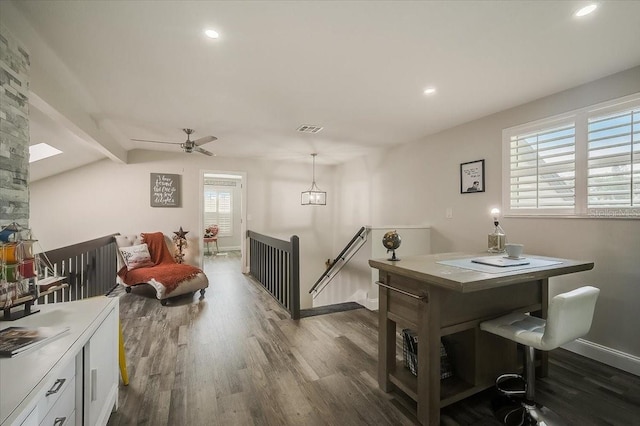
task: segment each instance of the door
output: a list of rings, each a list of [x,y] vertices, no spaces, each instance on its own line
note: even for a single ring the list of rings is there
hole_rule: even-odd
[[[217,224],[218,231],[217,241],[202,242],[201,252],[203,256],[216,256],[232,250],[239,250],[241,254],[242,272],[246,272],[246,253],[245,249],[246,221],[246,172],[202,171],[200,222],[203,230]]]

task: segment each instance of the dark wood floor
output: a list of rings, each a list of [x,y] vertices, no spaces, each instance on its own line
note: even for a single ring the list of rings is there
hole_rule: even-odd
[[[149,288],[136,287],[130,295],[122,293],[120,309],[131,385],[120,387],[119,410],[110,417],[109,425],[392,425],[414,425],[416,421],[403,395],[387,394],[379,390],[376,379],[377,347],[377,315],[363,308],[292,321],[273,299],[240,272],[238,256],[209,256],[204,267],[211,282],[204,299],[199,299],[199,293],[182,297],[167,306],[161,306]],[[563,416],[569,425],[640,425],[640,378],[558,349],[550,355],[550,377],[538,381],[538,399]],[[442,409],[442,425],[496,425],[490,410],[491,390]]]

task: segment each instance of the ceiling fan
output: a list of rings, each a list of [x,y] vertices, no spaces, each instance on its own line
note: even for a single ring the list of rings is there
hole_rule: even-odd
[[[135,141],[178,145],[187,153],[191,153],[195,151],[209,156],[213,156],[213,153],[202,148],[199,146],[217,140],[217,138],[213,136],[206,136],[193,141],[190,139],[190,135],[195,132],[193,129],[185,128],[183,130],[187,135],[187,139],[184,143],[172,142],[156,141],[152,140],[132,139],[130,140]]]

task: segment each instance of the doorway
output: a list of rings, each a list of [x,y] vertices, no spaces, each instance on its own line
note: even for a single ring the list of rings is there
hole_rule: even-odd
[[[214,225],[218,227],[217,241],[205,243],[204,238],[200,242],[201,264],[213,256],[226,256],[232,252],[240,252],[242,273],[248,270],[246,259],[246,172],[210,171],[202,171],[201,178],[200,225],[203,230]]]

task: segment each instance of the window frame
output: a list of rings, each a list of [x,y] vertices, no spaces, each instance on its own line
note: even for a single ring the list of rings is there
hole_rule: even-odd
[[[502,134],[502,205],[504,217],[543,217],[566,218],[598,218],[621,219],[640,219],[640,205],[616,207],[588,207],[588,123],[589,119],[640,108],[640,92],[617,99],[600,103],[576,110],[512,127],[503,129]],[[575,131],[575,204],[573,208],[511,208],[511,137],[544,131],[573,122]],[[633,204],[633,187],[632,187],[631,199]],[[634,143],[632,138],[631,143],[632,152]]]

